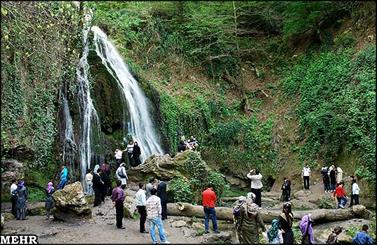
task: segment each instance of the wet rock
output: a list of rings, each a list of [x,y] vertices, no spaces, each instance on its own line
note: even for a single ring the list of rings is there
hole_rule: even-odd
[[[55,208],[51,211],[55,219],[70,222],[75,222],[83,218],[91,218],[92,212],[85,198],[83,191],[82,186],[80,182],[75,182],[75,183],[67,185],[61,190],[56,191],[53,195],[53,199],[55,200]]]
[[[46,213],[45,207],[45,203],[43,202],[30,202],[32,203],[28,203],[27,208],[27,215],[33,216],[36,215],[45,215]]]
[[[1,163],[3,171],[1,174],[1,190],[4,191],[8,191],[10,187],[12,179],[20,179],[24,178],[24,168],[22,163],[14,159],[5,159],[7,160],[2,160]]]
[[[221,231],[221,232],[217,234],[215,233],[206,234],[204,235],[204,239],[202,243],[212,243],[210,244],[216,243],[220,243],[218,242],[225,243],[230,243],[231,241],[231,234],[232,233],[228,232]]]

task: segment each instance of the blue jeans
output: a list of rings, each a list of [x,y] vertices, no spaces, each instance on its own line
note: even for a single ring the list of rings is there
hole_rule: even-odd
[[[166,238],[165,233],[163,226],[163,224],[160,216],[152,219],[149,219],[150,234],[152,239],[153,244],[156,244],[157,242],[157,240],[155,234],[155,226],[157,226],[160,240],[160,242],[166,242]]]
[[[205,226],[205,231],[208,231],[209,229],[209,218],[211,218],[213,226],[214,231],[217,231],[218,229],[217,224],[217,220],[216,215],[215,208],[204,207],[205,221],[204,220]]]
[[[340,197],[336,199],[338,199],[338,209],[340,207],[344,207],[346,205],[347,201],[348,200],[344,197]]]
[[[59,189],[63,189],[67,182],[67,179],[62,179],[59,184],[57,188],[59,191]]]

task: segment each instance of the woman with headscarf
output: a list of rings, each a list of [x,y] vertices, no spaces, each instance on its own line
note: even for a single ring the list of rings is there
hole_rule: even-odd
[[[301,244],[313,244],[314,240],[313,230],[312,226],[313,222],[311,218],[311,214],[309,214],[303,216],[299,224],[300,229],[302,234],[302,240]]]
[[[93,205],[94,207],[99,205],[100,203],[101,205],[102,197],[102,192],[104,184],[100,176],[101,170],[99,167],[99,165],[96,165],[94,169],[93,180],[93,189],[95,194],[94,205]]]
[[[139,145],[138,147],[138,142],[135,141],[134,143],[133,150],[134,166],[137,166],[141,164],[140,158],[141,152]]]
[[[282,231],[283,235],[283,244],[294,244],[294,235],[292,230],[293,220],[293,215],[291,209],[291,203],[288,202],[283,205],[283,210],[279,217],[279,227]]]
[[[252,198],[247,198],[245,204],[241,208],[241,212],[240,217],[238,235],[239,233],[239,242],[242,244],[259,244],[259,229],[260,227],[264,233],[266,229],[260,214],[258,205],[253,202]]]
[[[271,223],[271,226],[267,233],[268,241],[269,244],[282,244],[283,242],[282,232],[279,228],[279,222],[277,219],[273,219]]]
[[[17,202],[16,206],[17,212],[17,217],[16,215],[17,220],[21,220],[19,219],[25,220],[26,218],[26,202],[28,198],[28,193],[27,189],[24,184],[24,180],[20,180],[18,184],[17,189],[15,192],[17,197]]]
[[[47,196],[45,201],[46,215],[46,217],[47,221],[50,217],[50,212],[54,205],[54,200],[53,202],[52,194],[53,194],[55,190],[54,189],[53,184],[51,181],[47,184],[46,191],[46,196]]]

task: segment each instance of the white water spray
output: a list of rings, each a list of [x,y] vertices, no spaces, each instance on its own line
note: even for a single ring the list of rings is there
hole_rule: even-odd
[[[131,134],[133,139],[137,141],[141,149],[141,154],[140,158],[142,162],[148,157],[153,154],[163,154],[163,151],[160,146],[159,141],[148,108],[147,98],[139,86],[135,78],[134,78],[113,44],[108,40],[107,36],[99,27],[93,26],[91,29],[94,34],[94,42],[97,54],[101,59],[103,64],[107,69],[108,71],[116,81],[126,101],[130,117],[130,121],[128,123],[129,134]],[[113,108],[117,110],[122,108]]]

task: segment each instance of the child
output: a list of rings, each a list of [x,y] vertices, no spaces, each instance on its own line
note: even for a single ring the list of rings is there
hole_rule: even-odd
[[[336,227],[335,227],[331,234],[329,236],[326,242],[326,244],[337,244],[337,240],[338,236],[342,231],[342,228],[338,226]]]

